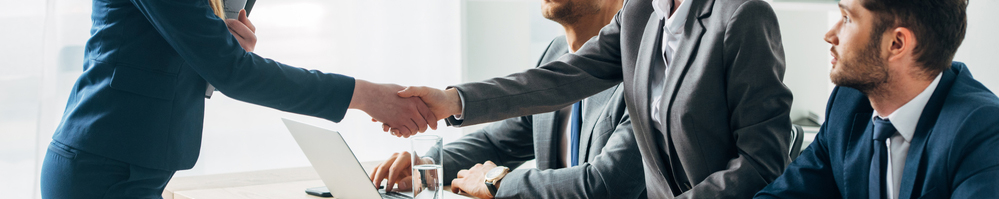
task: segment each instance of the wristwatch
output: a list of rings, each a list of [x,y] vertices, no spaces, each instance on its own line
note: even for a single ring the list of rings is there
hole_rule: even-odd
[[[485,175],[485,184],[489,191],[491,195],[495,196],[497,189],[498,188],[494,185],[497,184],[507,173],[511,172],[509,168],[504,166],[499,166],[492,169],[488,172]]]

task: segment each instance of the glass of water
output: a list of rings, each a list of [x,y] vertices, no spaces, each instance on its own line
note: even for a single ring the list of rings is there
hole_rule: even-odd
[[[412,138],[412,164],[413,195],[415,199],[438,199],[443,198],[443,187],[442,142],[442,137],[435,135],[419,135]]]

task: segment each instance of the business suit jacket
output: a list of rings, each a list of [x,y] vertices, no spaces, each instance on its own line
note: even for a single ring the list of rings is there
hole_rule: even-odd
[[[74,148],[124,162],[154,169],[175,170],[192,168],[197,159],[201,141],[206,83],[211,83],[221,92],[235,99],[287,111],[324,118],[333,121],[341,121],[353,94],[354,79],[350,77],[288,66],[243,50],[221,19],[214,15],[206,0],[93,0],[93,8],[91,37],[86,44],[83,71],[70,94],[63,118],[54,135],[54,140]]]
[[[954,62],[951,68],[945,70],[934,92],[923,110],[915,130],[906,159],[899,191],[899,199],[920,198],[996,198],[999,194],[999,155],[995,155],[999,148],[999,98],[974,78],[963,63]],[[832,93],[827,105],[826,120],[815,139],[775,182],[757,194],[756,198],[867,198],[869,193],[869,170],[873,152],[872,108],[867,96],[855,89],[838,86]]]
[[[663,64],[661,46],[662,19],[652,11],[651,0],[632,0],[626,2],[614,19],[576,53],[566,55],[555,61],[534,69],[504,77],[454,86],[461,93],[464,106],[463,120],[448,119],[450,125],[468,125],[555,110],[622,82],[625,99],[634,127],[635,135],[643,160],[647,189],[650,198],[671,198],[675,195],[685,198],[748,198],[778,177],[789,160],[787,153],[791,123],[788,116],[792,95],[782,82],[784,71],[784,57],[776,16],[768,3],[756,0],[692,0],[690,17],[686,19],[681,41],[668,70],[661,113],[651,113],[650,72],[654,64]],[[657,132],[652,123],[651,114],[661,114],[667,132]]]
[[[458,171],[489,160],[498,164],[514,168],[531,159],[536,159],[537,169],[515,170],[505,176],[495,196],[497,198],[633,198],[644,197],[644,185],[640,153],[635,142],[631,121],[627,114],[622,89],[619,84],[586,99],[582,106],[582,120],[580,138],[578,166],[567,168],[562,168],[563,157],[559,156],[560,147],[559,142],[564,134],[559,127],[565,126],[566,118],[571,108],[564,108],[559,111],[512,118],[495,123],[444,146],[443,162],[445,183],[450,183]],[[568,53],[568,45],[563,35],[554,39],[540,60],[539,65],[552,61],[563,55]]]

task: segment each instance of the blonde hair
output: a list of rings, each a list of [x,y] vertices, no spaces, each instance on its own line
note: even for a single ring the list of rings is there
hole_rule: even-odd
[[[223,1],[221,0],[209,0],[209,3],[212,9],[217,16],[223,19],[225,19],[224,6]]]

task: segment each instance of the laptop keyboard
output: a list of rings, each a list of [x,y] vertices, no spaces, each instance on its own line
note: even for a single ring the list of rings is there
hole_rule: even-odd
[[[383,199],[413,199],[413,197],[397,192],[386,192],[380,191],[380,193]]]

